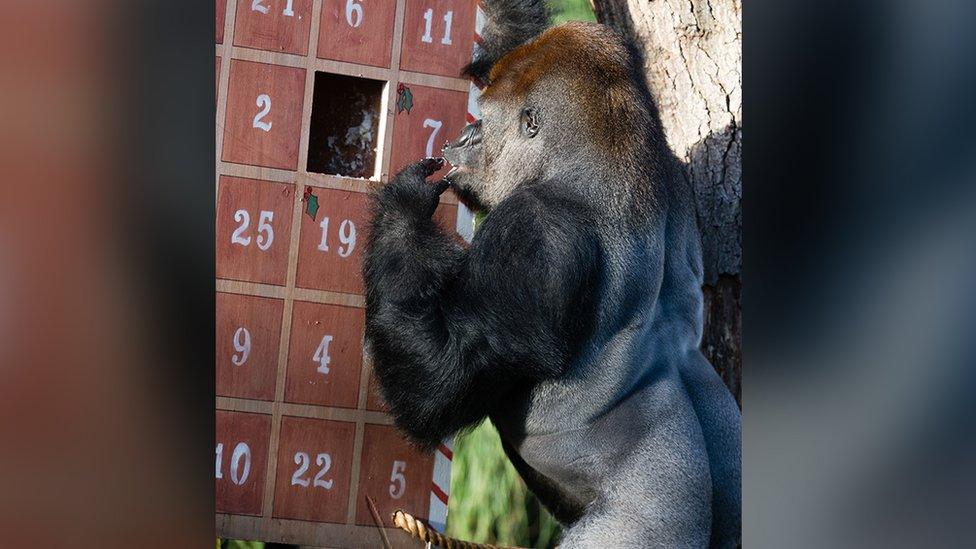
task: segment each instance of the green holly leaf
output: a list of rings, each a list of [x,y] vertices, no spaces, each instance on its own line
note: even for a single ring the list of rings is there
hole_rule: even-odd
[[[407,110],[408,115],[413,105],[412,91],[408,87],[404,86],[398,95],[397,102],[397,113]]]
[[[309,193],[306,199],[306,206],[305,211],[314,221],[316,217],[319,207],[318,196]]]

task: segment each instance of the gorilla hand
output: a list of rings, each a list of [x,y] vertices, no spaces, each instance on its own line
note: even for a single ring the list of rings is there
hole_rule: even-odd
[[[448,188],[449,184],[446,180],[431,183],[426,180],[443,167],[445,162],[444,158],[427,158],[410,165],[399,172],[390,183],[379,191],[379,201],[382,209],[397,209],[409,214],[424,218],[431,218],[439,202],[439,196]]]

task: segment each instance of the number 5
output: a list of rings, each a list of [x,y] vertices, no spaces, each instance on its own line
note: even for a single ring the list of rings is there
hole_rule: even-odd
[[[397,499],[401,498],[405,492],[406,480],[402,472],[405,471],[406,465],[405,461],[394,461],[390,479],[391,483],[389,487],[389,493],[392,498]]]
[[[426,157],[433,157],[433,147],[435,139],[442,126],[442,122],[437,120],[429,119],[425,119],[423,123],[424,127],[433,129],[428,139],[426,147]]]

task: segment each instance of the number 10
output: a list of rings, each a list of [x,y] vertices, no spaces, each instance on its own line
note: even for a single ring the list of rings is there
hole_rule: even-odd
[[[433,9],[429,8],[424,12],[425,27],[425,31],[421,39],[424,43],[432,43],[433,41],[432,35]],[[453,17],[453,11],[448,11],[443,17],[445,24],[445,29],[443,37],[440,42],[443,45],[451,45],[451,29]]]

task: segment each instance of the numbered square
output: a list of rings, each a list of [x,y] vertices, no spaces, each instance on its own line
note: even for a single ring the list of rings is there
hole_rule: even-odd
[[[407,0],[405,13],[400,64],[400,69],[410,71],[453,77],[460,77],[462,68],[470,61],[473,52],[476,2],[469,0]]]
[[[364,309],[296,301],[293,308],[288,364],[286,376],[285,401],[289,402],[349,408],[357,408],[362,367],[364,322]]]
[[[274,399],[276,375],[283,308],[283,300],[217,292],[216,300],[216,395],[270,401]]]
[[[233,163],[291,170],[297,169],[301,121],[304,97],[305,69],[259,63],[231,60],[224,131],[222,160]]]
[[[356,427],[354,423],[284,416],[281,421],[273,511],[274,518],[282,518],[335,523],[344,523],[346,518],[352,470],[352,456]]]
[[[216,231],[216,273],[218,278],[284,285],[286,276],[292,215],[294,204],[294,185],[225,176],[221,176],[218,189]]]
[[[271,421],[271,417],[266,415],[218,410],[216,414],[216,448],[215,455],[216,499],[216,512],[223,513],[260,516],[262,512],[262,498],[268,454]]]
[[[434,457],[433,453],[419,453],[390,426],[366,424],[365,429],[360,472],[356,522],[360,525],[373,525],[372,515],[365,502],[365,495],[370,496],[374,501],[380,516],[388,527],[393,527],[391,516],[394,511],[403,508],[426,521],[428,511],[432,480]]]
[[[368,217],[367,196],[361,193],[319,188],[307,187],[301,222],[299,252],[296,283],[298,287],[362,295],[364,290],[361,273],[362,249]]]
[[[407,165],[426,157],[439,156],[444,143],[457,137],[466,123],[467,96],[466,92],[459,92],[416,85],[404,84],[397,89],[399,98],[408,93],[412,104],[409,109],[403,107],[403,101],[399,99],[393,134],[391,165],[391,176]],[[442,176],[450,169],[446,165],[438,175]]]
[[[237,4],[234,38],[235,46],[301,55],[307,55],[311,22],[312,0],[239,0]]]
[[[319,33],[317,57],[321,58],[388,68],[391,64],[392,42],[396,5],[395,1],[371,2],[367,0],[323,0]]]

